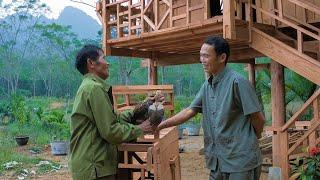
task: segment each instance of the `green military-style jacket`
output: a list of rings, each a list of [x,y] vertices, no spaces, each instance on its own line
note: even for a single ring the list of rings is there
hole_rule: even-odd
[[[119,114],[114,112],[113,107],[112,93],[111,86],[105,83],[105,81],[95,75],[89,73],[85,75],[76,95],[73,107],[73,111],[71,117],[71,130],[70,151],[69,164],[73,179],[76,180],[88,180],[110,175],[116,174],[118,157],[116,145],[125,142],[130,141],[135,139],[143,134],[142,130],[137,126],[133,125],[128,122],[132,116],[132,112],[130,112]]]
[[[215,76],[211,76],[208,80],[206,80],[193,101],[189,107],[194,110],[203,114],[203,120],[202,125],[204,133],[204,147],[207,167],[212,170],[216,170],[219,168],[221,172],[231,173],[234,172],[244,172],[258,167],[261,163],[261,153],[255,131],[249,119],[250,114],[261,111],[261,107],[256,94],[249,81],[238,75],[238,74],[227,67]]]

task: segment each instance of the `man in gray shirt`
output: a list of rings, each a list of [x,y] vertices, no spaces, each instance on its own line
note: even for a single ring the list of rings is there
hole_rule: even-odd
[[[227,41],[221,37],[208,37],[205,41],[200,50],[200,61],[203,66],[205,72],[210,76],[204,83],[190,106],[172,117],[164,121],[158,126],[158,130],[169,127],[181,124],[194,116],[199,112],[203,114],[203,120],[202,125],[204,132],[204,141],[205,155],[207,167],[211,170],[209,180],[258,180],[260,176],[261,164],[261,153],[259,148],[258,139],[261,135],[265,121],[264,116],[261,111],[261,107],[254,89],[248,80],[242,77],[226,66],[230,53],[230,49]]]

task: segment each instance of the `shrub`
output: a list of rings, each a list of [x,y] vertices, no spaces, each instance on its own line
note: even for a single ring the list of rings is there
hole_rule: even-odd
[[[29,111],[27,106],[26,105],[24,97],[20,95],[15,94],[13,95],[12,96],[11,104],[12,106],[12,112],[14,119],[18,121],[20,124],[24,124],[28,122],[30,119],[30,111]]]
[[[294,169],[293,167],[294,176],[298,176],[300,178],[298,179],[307,180],[320,179],[320,148],[314,147],[310,147],[312,148],[308,148],[308,152],[310,155],[311,156],[307,157],[301,161],[298,159],[296,163]]]

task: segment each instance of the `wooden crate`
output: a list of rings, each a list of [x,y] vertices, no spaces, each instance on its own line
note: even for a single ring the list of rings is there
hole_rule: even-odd
[[[161,130],[158,139],[154,139],[153,135],[145,135],[145,137],[137,140],[137,142],[131,143],[123,143],[118,146],[119,153],[122,158],[119,161],[118,167],[120,170],[120,175],[121,179],[131,179],[136,180],[140,179],[143,180],[147,179],[162,180],[180,180],[181,178],[180,161],[179,152],[178,135],[178,131],[176,127]]]

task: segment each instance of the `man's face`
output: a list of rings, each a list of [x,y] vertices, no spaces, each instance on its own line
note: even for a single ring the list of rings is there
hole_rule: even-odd
[[[203,44],[200,51],[200,61],[203,66],[204,71],[210,75],[213,75],[218,73],[220,69],[224,67],[224,66],[226,55],[224,54],[218,56],[215,51],[214,47],[208,44]]]
[[[89,68],[91,71],[91,73],[95,74],[101,78],[105,80],[106,79],[107,79],[109,75],[109,71],[108,66],[109,68],[109,63],[104,59],[104,55],[100,50],[99,55],[97,61],[88,60],[88,64]]]

